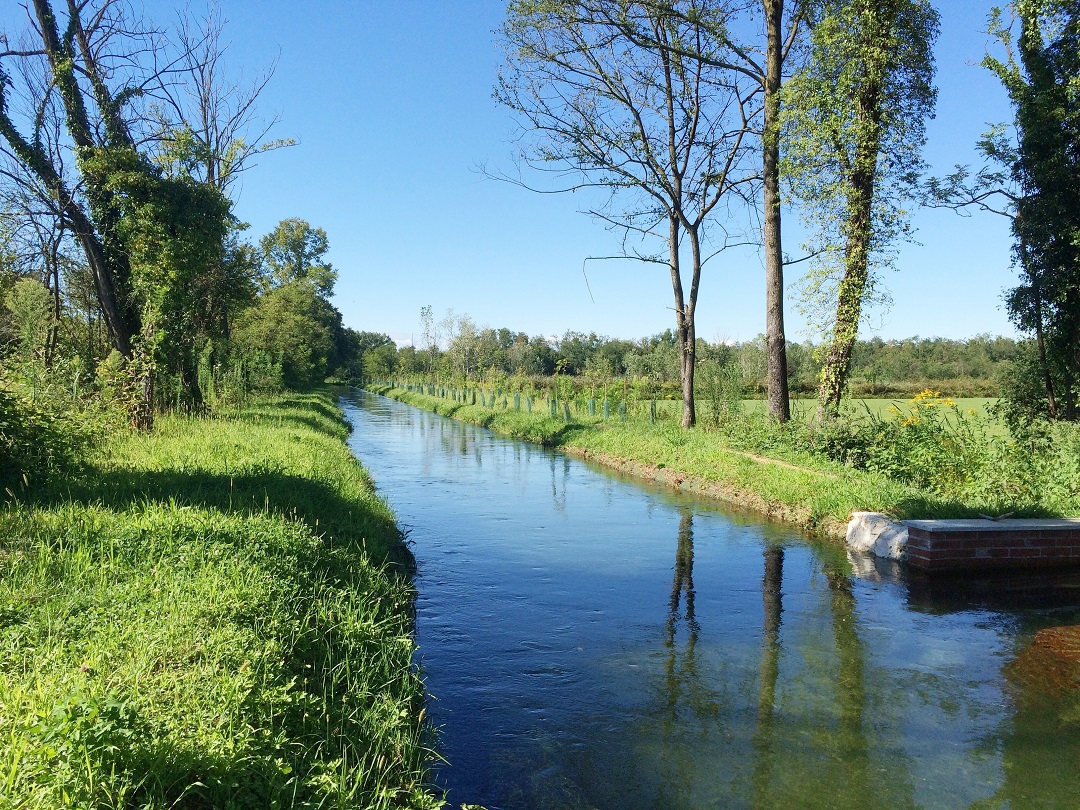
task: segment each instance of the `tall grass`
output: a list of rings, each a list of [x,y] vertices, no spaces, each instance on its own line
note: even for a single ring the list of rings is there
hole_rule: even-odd
[[[17,494],[0,509],[0,799],[0,806],[27,808],[96,808],[439,807],[426,788],[432,738],[423,716],[423,686],[412,664],[412,589],[405,571],[411,558],[387,508],[341,440],[347,429],[328,394],[267,399],[221,419],[166,417],[152,436],[121,434],[109,440],[81,476]]]

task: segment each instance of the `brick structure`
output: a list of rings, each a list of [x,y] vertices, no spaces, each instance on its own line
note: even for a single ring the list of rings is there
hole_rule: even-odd
[[[944,520],[905,520],[908,531],[906,550],[908,565],[928,573],[974,570],[1014,569],[1070,565],[1080,565],[1080,519]]]

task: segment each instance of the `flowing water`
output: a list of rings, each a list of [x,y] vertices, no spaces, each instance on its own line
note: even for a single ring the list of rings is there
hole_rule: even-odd
[[[431,698],[429,712],[441,729],[440,749],[448,761],[436,774],[453,807],[471,801],[495,810],[574,808],[927,808],[1080,807],[1080,706],[1071,694],[1051,696],[1015,661],[1038,629],[1080,622],[1080,576],[1031,580],[919,581],[783,527],[606,473],[595,466],[355,390],[341,400],[354,429],[350,442],[407,531],[418,563],[418,657]]]

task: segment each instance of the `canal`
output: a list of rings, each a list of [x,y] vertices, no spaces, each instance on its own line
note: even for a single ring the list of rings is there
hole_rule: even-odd
[[[354,430],[349,442],[408,533],[418,564],[418,654],[445,763],[436,774],[453,808],[466,801],[501,810],[755,807],[918,808],[1080,807],[1080,710],[1072,693],[1053,693],[1020,655],[1038,629],[1080,622],[1080,577],[1064,577],[1035,587],[1023,580],[925,582],[879,566],[796,531],[607,473],[596,466],[363,392],[351,391],[341,401]]]

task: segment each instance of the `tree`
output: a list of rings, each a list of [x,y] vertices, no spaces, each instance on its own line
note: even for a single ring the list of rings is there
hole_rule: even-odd
[[[501,31],[507,61],[496,90],[496,98],[520,115],[523,128],[538,135],[521,156],[528,165],[575,178],[566,191],[592,187],[609,191],[607,203],[588,212],[623,233],[623,256],[666,266],[671,278],[679,345],[684,427],[694,426],[695,315],[703,265],[729,244],[729,232],[721,227],[715,241],[709,241],[709,227],[725,207],[752,201],[756,173],[747,167],[750,123],[757,115],[761,87],[743,73],[721,65],[729,43],[721,36],[732,10],[727,4],[609,0],[514,0]],[[645,253],[636,246],[653,237],[665,246],[662,253]]]
[[[259,242],[265,264],[264,275],[268,286],[275,287],[299,281],[309,281],[321,296],[330,297],[337,279],[337,271],[323,260],[329,248],[327,233],[321,228],[313,228],[305,219],[289,218],[281,221],[272,232],[263,237]]]
[[[448,345],[445,355],[450,362],[455,374],[460,373],[465,379],[469,379],[472,375],[480,370],[478,365],[479,343],[479,330],[469,315],[465,314],[456,320],[451,310],[443,320],[443,330],[448,338]]]
[[[52,326],[53,310],[50,293],[40,281],[30,277],[24,277],[16,282],[0,300],[0,315],[9,315],[10,327],[6,330],[0,330],[0,336],[5,331],[10,333],[15,355],[25,360],[44,359]]]
[[[431,374],[434,370],[434,366],[439,352],[439,332],[434,320],[433,308],[429,305],[421,307],[421,338],[422,350],[425,354],[425,364],[427,373]]]
[[[188,8],[178,13],[175,48],[178,54],[173,70],[184,77],[179,83],[161,83],[154,97],[173,115],[160,118],[158,158],[164,165],[181,166],[185,172],[226,193],[243,171],[254,165],[254,158],[263,153],[296,144],[289,138],[268,139],[269,132],[277,124],[277,118],[262,122],[257,116],[257,101],[275,72],[276,62],[247,84],[230,77],[223,61],[228,46],[221,40],[224,24],[219,7],[213,2],[204,18],[194,21]]]
[[[235,145],[217,143],[203,150],[202,162],[178,159],[175,139],[168,137],[184,126],[163,116],[167,102],[183,83],[178,78],[220,57],[216,33],[198,41],[180,39],[194,50],[175,50],[160,33],[140,25],[126,0],[68,0],[65,19],[59,20],[49,0],[35,0],[27,10],[32,22],[21,46],[0,51],[0,131],[8,158],[3,175],[44,207],[33,216],[52,217],[60,240],[69,232],[81,245],[93,278],[97,299],[115,349],[128,361],[128,372],[141,391],[132,400],[132,421],[147,429],[152,423],[155,369],[178,375],[189,405],[202,402],[195,367],[202,339],[227,334],[229,313],[250,297],[247,290],[234,291],[240,267],[224,244],[233,224],[220,168],[231,153],[233,171],[244,162]],[[226,102],[212,85],[197,86],[203,102],[202,119],[213,118]],[[260,86],[239,102],[242,108],[223,128],[235,134],[245,125]],[[59,261],[53,261],[55,305],[59,309]],[[196,166],[217,165],[216,176],[197,176]]]
[[[835,301],[819,384],[820,414],[833,413],[839,408],[865,303],[875,288],[876,264],[888,263],[890,245],[909,230],[904,203],[916,198],[926,120],[933,115],[936,92],[932,85],[934,67],[932,47],[938,28],[938,15],[927,0],[821,0],[811,14],[810,59],[789,83],[785,92],[784,128],[786,151],[783,174],[803,208],[804,221],[817,230],[812,247],[818,267],[811,273],[810,291]]]
[[[325,299],[309,284],[293,282],[273,288],[261,295],[255,305],[244,311],[237,320],[232,339],[239,350],[250,355],[269,352],[280,359],[285,383],[292,388],[302,388],[323,381],[332,369],[328,367],[334,350],[334,328],[338,315]]]
[[[26,49],[6,49],[0,56],[4,60],[45,60],[50,91],[46,100],[52,102],[54,92],[59,98],[66,129],[74,146],[83,193],[77,197],[71,180],[65,177],[40,135],[39,118],[32,114],[25,116],[36,126],[28,137],[21,132],[12,113],[12,77],[8,71],[0,72],[0,131],[13,159],[40,184],[79,240],[91,268],[104,318],[117,351],[130,358],[134,339],[142,325],[130,296],[131,268],[122,246],[116,240],[118,219],[117,192],[89,163],[105,149],[130,150],[135,146],[127,120],[122,117],[122,101],[136,90],[130,84],[117,92],[109,87],[106,62],[112,42],[110,30],[123,30],[119,3],[106,1],[93,17],[89,31],[80,16],[85,9],[70,3],[70,15],[62,38],[49,0],[33,0],[33,15],[40,46],[28,45]]]
[[[798,0],[790,5],[785,18],[785,0],[740,0],[711,4],[679,4],[664,0],[643,0],[665,15],[672,15],[686,23],[699,23],[709,27],[712,42],[721,47],[705,50],[692,38],[658,38],[619,11],[618,4],[599,5],[610,11],[614,5],[615,13],[607,18],[641,46],[662,50],[681,58],[699,61],[714,68],[740,75],[749,80],[761,95],[761,121],[753,124],[759,135],[761,196],[761,231],[765,274],[767,375],[766,396],[768,414],[779,421],[790,420],[786,342],[783,301],[785,260],[782,245],[780,178],[780,127],[781,93],[785,64],[798,41],[805,14],[812,0]],[[748,37],[740,38],[735,31],[752,31]],[[763,30],[754,33],[759,14]]]
[[[991,15],[991,31],[1005,49],[1005,58],[987,57],[983,63],[1001,79],[1014,106],[1017,141],[1014,152],[1002,147],[998,154],[1003,156],[1018,193],[1011,202],[1013,213],[1014,253],[1021,275],[1020,284],[1006,296],[1010,317],[1020,330],[1036,334],[1049,416],[1074,420],[1080,417],[1080,5],[1074,0],[1017,0],[1010,7],[1019,25],[1019,36],[1015,40],[999,9]]]
[[[786,53],[793,43],[801,21],[801,14],[796,14],[787,40],[784,35],[784,0],[760,0],[765,22],[766,51],[764,69],[758,68],[753,59],[746,59],[747,64],[756,72],[762,83],[764,94],[764,117],[761,136],[763,197],[763,230],[766,296],[767,408],[769,415],[780,421],[788,421],[790,417],[786,344],[783,309],[784,281],[780,197],[780,121],[782,74]]]

